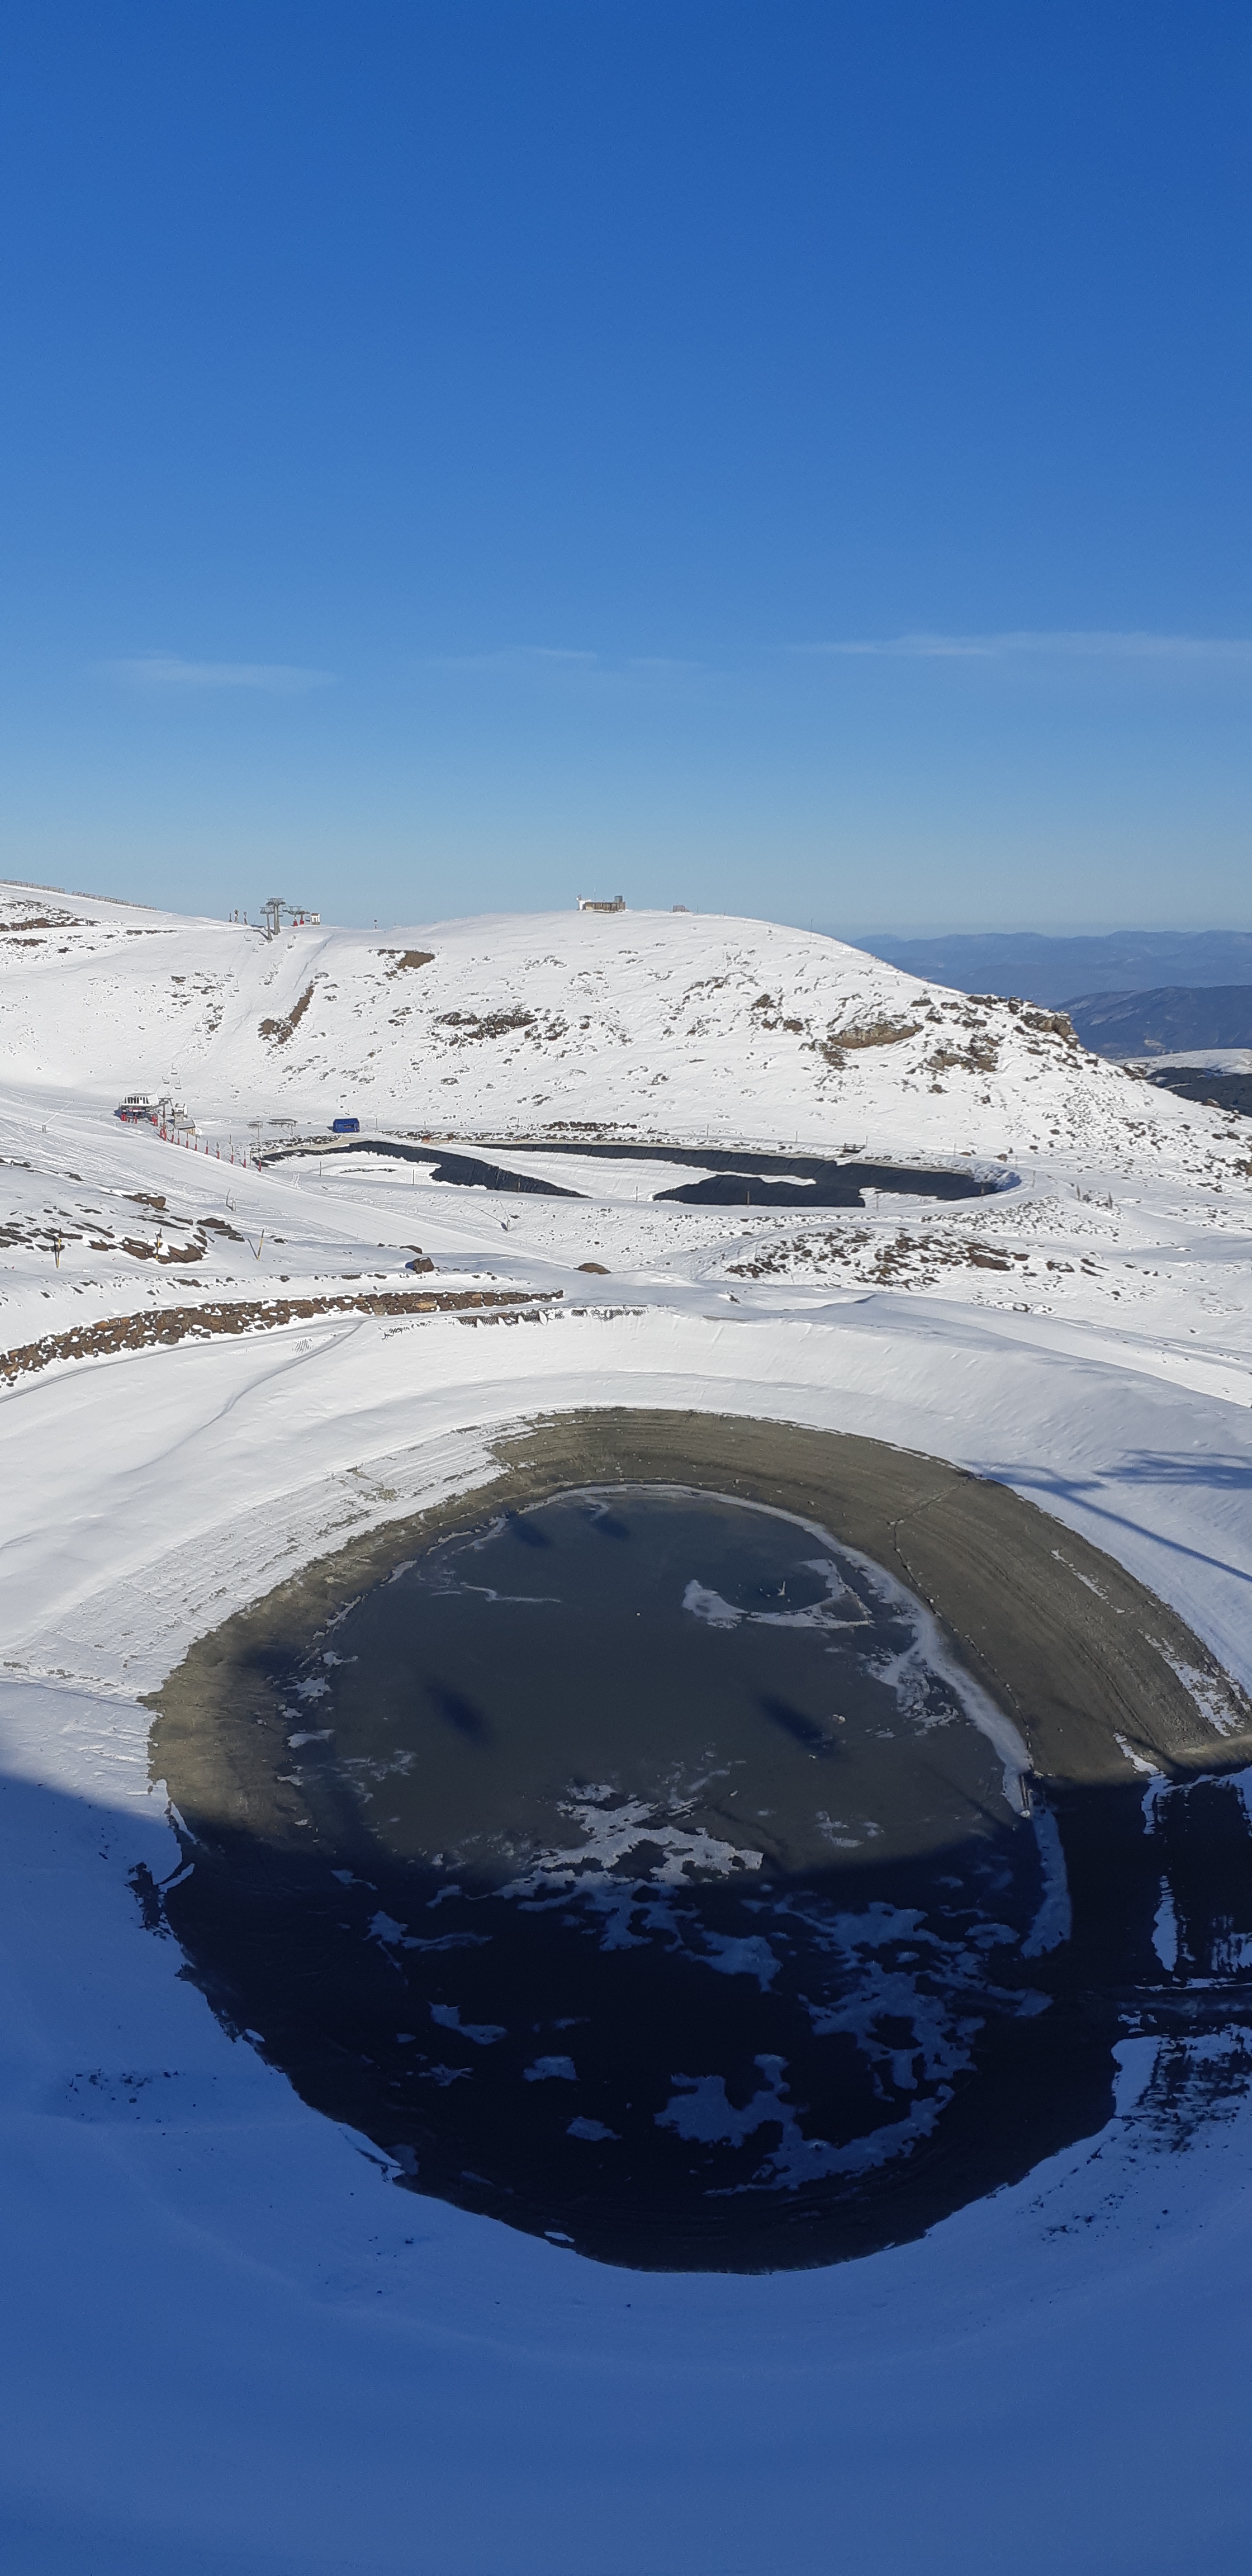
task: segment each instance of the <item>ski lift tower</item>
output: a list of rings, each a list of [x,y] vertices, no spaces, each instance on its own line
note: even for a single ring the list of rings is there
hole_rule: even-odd
[[[273,896],[265,900],[262,909],[268,939],[278,936],[285,920],[293,925],[320,925],[320,913],[302,904],[291,905],[285,898]]]

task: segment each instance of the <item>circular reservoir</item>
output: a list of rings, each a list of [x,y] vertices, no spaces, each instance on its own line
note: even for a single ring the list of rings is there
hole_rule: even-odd
[[[1116,1751],[1106,1779],[1040,1780],[1030,1715],[893,1564],[777,1499],[629,1474],[537,1493],[515,1490],[368,1547],[321,1591],[285,1592],[166,1688],[154,1752],[189,1832],[190,1873],[166,1897],[168,1916],[216,2010],[263,2045],[311,2103],[373,2138],[415,2187],[626,2265],[748,2269],[823,2262],[913,2234],[1107,2117],[1126,1984],[1146,1975],[1160,1863],[1143,1864],[1143,1781]]]

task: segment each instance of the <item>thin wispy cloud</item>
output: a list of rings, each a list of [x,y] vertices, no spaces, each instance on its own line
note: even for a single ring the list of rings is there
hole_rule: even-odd
[[[422,668],[452,673],[524,676],[547,678],[589,678],[607,682],[627,680],[662,681],[700,671],[704,666],[692,661],[663,656],[634,656],[613,659],[593,649],[528,646],[496,649],[476,654],[426,656]]]
[[[227,691],[240,691],[281,696],[295,696],[330,685],[335,675],[322,670],[289,664],[197,661],[174,655],[156,653],[107,662],[100,666],[103,674],[124,686],[147,693],[175,697]]]
[[[1204,637],[1139,631],[1065,630],[1015,630],[984,634],[909,633],[892,638],[867,638],[827,641],[798,649],[823,656],[918,659],[991,660],[1025,656],[1134,662],[1221,663],[1252,667],[1252,639]]]
[[[600,657],[592,650],[534,646],[495,649],[473,654],[425,656],[424,667],[459,673],[573,673],[596,670]]]

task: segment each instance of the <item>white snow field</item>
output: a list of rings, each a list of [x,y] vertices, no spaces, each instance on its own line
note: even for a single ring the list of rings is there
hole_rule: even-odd
[[[11,884],[0,890],[0,1419],[2,1423],[0,2222],[5,2238],[2,2532],[19,2576],[576,2576],[1001,2576],[1243,2576],[1252,2559],[1248,2468],[1251,2114],[1241,2034],[1177,2041],[1162,2089],[1157,2038],[1126,2037],[1119,2113],[1109,2127],[908,2246],[830,2269],[760,2276],[633,2274],[397,2188],[379,2151],[315,2114],[180,1975],[177,1945],[144,1929],[129,1875],[181,1866],[140,1703],[200,1634],[348,1535],[472,1484],[499,1427],[566,1406],[697,1407],[870,1434],[1001,1478],[1126,1565],[1252,1684],[1252,1130],[1084,1053],[1047,1012],[943,992],[829,940],[756,922],[682,915],[548,916],[283,936]],[[996,1175],[990,1197],[871,1196],[865,1209],[660,1204],[685,1173],[647,1153],[661,1144],[795,1149]],[[554,1199],[434,1183],[416,1165],[325,1148],[334,1115],[381,1135],[491,1142],[491,1160],[587,1195]],[[197,1122],[193,1145],[113,1118],[124,1091],[174,1092]],[[613,1164],[530,1149],[605,1134],[639,1149]],[[516,1292],[513,1305],[419,1312],[400,1298]],[[260,1170],[241,1155],[294,1134],[310,1151]],[[1227,2075],[1221,2117],[1199,2117],[1215,2065]]]
[[[1244,1075],[1252,1073],[1252,1048],[1243,1045],[1229,1048],[1216,1047],[1178,1053],[1166,1053],[1123,1060],[1148,1069],[1190,1069],[1212,1072],[1219,1075]]]

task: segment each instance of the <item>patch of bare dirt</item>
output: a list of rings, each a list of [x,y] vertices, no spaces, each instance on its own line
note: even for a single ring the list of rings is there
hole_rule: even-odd
[[[280,1045],[287,1043],[306,1012],[312,1000],[316,981],[315,976],[301,994],[288,1015],[284,1018],[267,1017],[260,1022],[258,1034],[264,1039]]]
[[[335,1313],[390,1315],[477,1312],[544,1305],[560,1300],[561,1290],[532,1292],[521,1289],[425,1292],[392,1291],[224,1303],[102,1319],[0,1354],[0,1377],[12,1383],[59,1360],[79,1360],[228,1334],[239,1335]]]
[[[492,1039],[534,1026],[535,1016],[530,1010],[521,1009],[480,1015],[472,1012],[453,1011],[438,1016],[435,1026],[453,1032],[452,1043],[466,1043],[481,1039]]]

